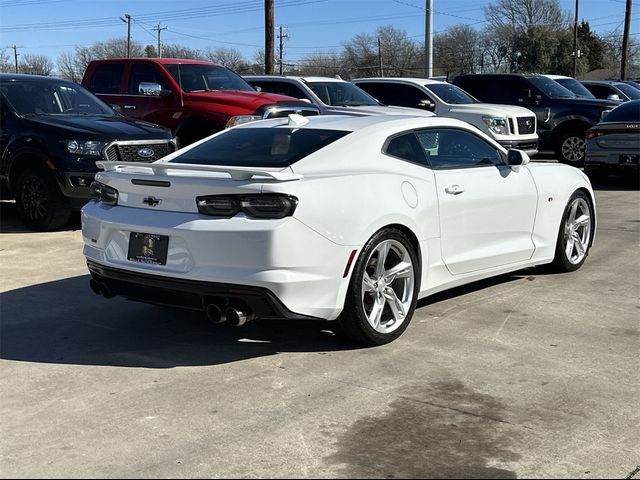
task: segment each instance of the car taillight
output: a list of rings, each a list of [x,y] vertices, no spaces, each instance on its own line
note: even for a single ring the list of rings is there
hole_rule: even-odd
[[[298,200],[295,196],[280,194],[260,194],[256,195],[217,195],[196,197],[198,211],[202,214],[211,216],[232,217],[241,212],[245,213],[246,217],[262,219],[281,219],[293,214],[298,204]]]
[[[90,186],[90,195],[93,200],[100,202],[107,205],[116,205],[118,200],[118,191],[114,188],[101,183],[96,181],[93,181]]]
[[[586,131],[585,138],[588,139],[605,135],[608,133],[612,133],[609,131],[605,131],[594,129],[590,129]]]

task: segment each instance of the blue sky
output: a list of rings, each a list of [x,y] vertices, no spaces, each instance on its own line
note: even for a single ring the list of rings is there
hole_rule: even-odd
[[[264,45],[264,28],[263,0],[0,0],[0,48],[15,45],[21,46],[20,53],[46,54],[54,60],[64,51],[72,51],[75,45],[89,45],[97,41],[126,36],[126,25],[118,18],[126,12],[133,17],[132,37],[144,44],[155,44],[155,34],[151,28],[159,22],[169,29],[162,32],[162,42],[182,44],[194,48],[232,47],[241,51],[245,57],[252,58],[254,52]],[[337,49],[356,34],[373,32],[379,25],[392,24],[419,41],[424,35],[424,0],[275,0],[276,8],[275,23],[286,25],[289,37],[285,42],[285,60],[293,62],[317,50]],[[483,8],[490,0],[434,0],[434,31],[439,32],[454,24],[464,23],[481,29],[484,19]],[[625,4],[625,0],[580,0],[580,19],[588,20],[597,33],[607,33],[617,28],[622,32]],[[632,32],[637,39],[640,28],[640,1],[634,0],[632,14]],[[560,0],[561,7],[572,12],[575,4],[575,0]]]

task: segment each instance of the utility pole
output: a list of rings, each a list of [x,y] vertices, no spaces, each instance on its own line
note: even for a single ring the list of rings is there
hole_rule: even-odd
[[[126,14],[122,17],[120,17],[121,20],[128,25],[127,42],[127,58],[130,58],[131,54],[131,15],[127,14]]]
[[[274,58],[274,0],[265,0],[265,74],[269,75],[273,74]]]
[[[576,78],[577,74],[577,61],[578,57],[577,38],[578,11],[579,7],[579,0],[575,0],[575,14],[574,18],[573,39],[573,77]]]
[[[15,69],[15,73],[18,73],[18,59],[19,53],[18,55],[17,50],[25,47],[19,47],[14,44],[14,45],[9,47],[14,50]]]
[[[152,29],[157,32],[157,50],[158,58],[162,58],[161,47],[161,41],[160,37],[161,33],[162,30],[166,30],[169,28],[167,27],[161,27],[161,23],[157,23],[159,24]]]
[[[379,67],[379,73],[380,77],[384,77],[383,63],[382,59],[381,46],[381,41],[379,36],[378,39],[378,47]]]
[[[426,0],[425,30],[425,75],[428,79],[433,76],[433,0]]]
[[[624,29],[622,49],[621,69],[620,80],[626,80],[627,64],[628,50],[628,46],[630,30],[631,10],[632,4],[632,0],[626,0],[625,22]]]
[[[279,27],[279,32],[278,36],[279,40],[279,73],[282,77],[283,73],[283,39],[288,39],[289,38],[288,34],[283,34],[283,27],[281,24]]]

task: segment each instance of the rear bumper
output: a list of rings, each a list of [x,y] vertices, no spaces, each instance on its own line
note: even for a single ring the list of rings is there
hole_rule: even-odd
[[[626,173],[628,172],[637,174],[639,170],[640,152],[636,151],[625,151],[605,152],[600,150],[595,152],[588,151],[585,159],[584,166],[585,171],[599,171],[615,173]]]
[[[82,210],[82,227],[85,257],[90,264],[101,268],[93,267],[92,272],[114,283],[114,294],[149,302],[201,310],[206,297],[237,289],[260,293],[234,297],[246,302],[253,301],[255,297],[266,299],[265,316],[335,319],[342,311],[349,279],[343,277],[345,266],[353,247],[337,245],[292,217],[280,220],[253,220],[238,216],[228,219],[208,217],[195,213],[159,211],[118,206],[108,207],[90,201]],[[165,265],[148,264],[128,259],[129,240],[132,232],[168,236],[168,250]],[[126,279],[112,272],[129,273]],[[149,277],[156,289],[148,288]]]
[[[268,289],[258,287],[170,278],[154,275],[136,273],[104,266],[88,260],[87,265],[93,279],[99,283],[105,285],[113,295],[152,304],[204,311],[209,303],[222,307],[229,305],[239,308],[247,308],[261,319],[318,319],[292,312]]]

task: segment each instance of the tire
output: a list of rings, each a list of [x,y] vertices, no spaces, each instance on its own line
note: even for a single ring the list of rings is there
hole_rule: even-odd
[[[56,180],[51,173],[43,168],[30,168],[20,174],[16,183],[15,196],[17,209],[25,225],[32,230],[43,231],[53,230],[64,226],[69,220],[71,212],[67,199],[63,195]]]
[[[577,167],[583,167],[586,151],[585,132],[575,130],[562,134],[557,140],[555,152],[559,162]]]
[[[563,214],[558,233],[554,260],[551,265],[553,270],[560,273],[574,271],[580,268],[587,258],[593,237],[594,231],[593,227],[594,223],[593,207],[588,196],[583,191],[576,191],[569,200]]]
[[[378,232],[369,240],[361,252],[354,268],[343,311],[337,321],[338,331],[347,337],[359,343],[374,346],[386,344],[396,339],[406,330],[414,313],[420,284],[420,268],[416,253],[407,236],[400,230],[389,228]],[[380,272],[377,268],[378,260],[382,254],[384,259],[383,282],[379,282]],[[396,272],[390,283],[390,271],[402,263],[405,264],[400,273]]]

